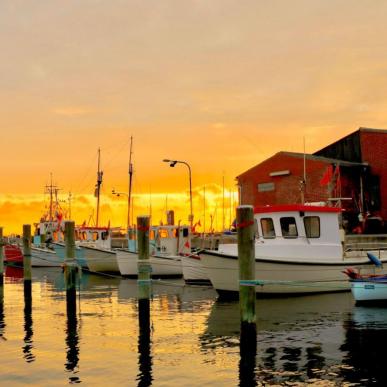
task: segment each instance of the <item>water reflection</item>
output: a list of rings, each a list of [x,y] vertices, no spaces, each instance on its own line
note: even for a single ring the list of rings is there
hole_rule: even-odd
[[[4,336],[5,328],[6,326],[4,318],[4,286],[2,285],[0,285],[0,339],[5,339]]]
[[[151,345],[151,341],[150,334],[151,336],[150,315],[150,303],[149,299],[139,299],[138,302],[139,332],[138,342],[139,364],[139,372],[137,376],[138,386],[144,387],[152,385],[152,366]]]
[[[354,307],[353,311],[349,314],[345,324],[346,332],[344,344],[340,347],[343,352],[346,352],[345,363],[349,366],[341,370],[346,380],[353,381],[362,380],[362,385],[387,385],[387,378],[386,369],[384,360],[386,355],[387,335],[387,309],[380,307],[361,307]]]
[[[247,369],[242,363],[242,359],[252,360],[252,356],[247,356],[242,350],[240,368],[240,383],[244,382],[244,377],[249,378],[249,385],[258,381],[273,383],[283,382],[285,376],[288,381],[303,381],[307,378],[318,377],[318,372],[334,364],[341,364],[343,357],[343,353],[340,349],[345,333],[342,323],[343,319],[353,307],[353,301],[349,295],[333,295],[327,295],[277,299],[269,299],[257,300],[257,336],[258,342],[255,372],[255,380],[251,374],[252,364]],[[201,350],[206,354],[218,354],[239,344],[240,318],[238,302],[228,302],[218,299],[214,304],[208,317],[206,330],[200,337]],[[278,375],[280,369],[282,374]]]
[[[76,309],[68,308],[67,318],[66,337],[66,342],[67,350],[66,357],[65,370],[74,374],[78,373],[79,351],[78,323],[77,320]],[[80,383],[80,380],[78,376],[70,376],[69,379],[70,383]]]
[[[33,330],[32,307],[32,286],[31,281],[24,281],[24,332],[25,330],[24,343],[25,344],[22,348],[23,352],[23,356],[27,363],[31,363],[35,360],[35,356],[32,352],[33,346]]]

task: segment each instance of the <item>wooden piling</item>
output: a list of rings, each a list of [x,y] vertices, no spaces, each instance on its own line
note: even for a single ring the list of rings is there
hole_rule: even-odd
[[[65,221],[65,251],[64,272],[66,291],[67,314],[71,316],[75,315],[76,311],[76,287],[78,267],[75,258],[75,225],[74,221]]]
[[[244,205],[237,208],[238,249],[239,273],[240,286],[239,287],[239,295],[241,326],[240,348],[242,367],[253,358],[255,359],[256,351],[256,314],[255,310],[256,296],[254,285],[242,285],[240,281],[251,281],[255,279],[255,233],[253,207]]]
[[[31,273],[31,225],[27,224],[26,224],[24,225],[23,226],[23,272],[24,284],[28,286],[28,284],[31,285],[32,274]]]
[[[0,286],[4,285],[3,284],[4,278],[4,248],[3,231],[3,227],[0,227]]]
[[[151,266],[149,260],[149,240],[150,216],[138,216],[137,219],[137,233],[138,255],[138,296],[139,300],[143,299],[148,300],[150,299],[151,291]]]

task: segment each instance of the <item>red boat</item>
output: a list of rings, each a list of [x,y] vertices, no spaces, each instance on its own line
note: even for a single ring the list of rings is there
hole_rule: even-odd
[[[8,244],[4,246],[4,253],[5,261],[8,265],[23,266],[23,254],[21,249],[18,245],[12,244]]]

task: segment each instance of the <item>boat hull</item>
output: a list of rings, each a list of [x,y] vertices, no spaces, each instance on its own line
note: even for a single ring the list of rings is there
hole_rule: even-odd
[[[85,258],[83,249],[77,246],[75,248],[75,258],[77,262],[77,263],[80,267],[88,269],[87,263]],[[65,257],[65,245],[60,243],[53,243],[53,247],[56,253],[63,261],[64,263]]]
[[[181,257],[183,276],[186,283],[199,284],[206,284],[206,285],[210,284],[210,280],[199,256],[193,256],[183,256]]]
[[[362,280],[355,280],[351,281],[351,290],[354,298],[357,303],[370,303],[383,302],[387,303],[387,278],[382,281]]]
[[[119,268],[117,263],[116,252],[111,250],[106,250],[95,248],[90,247],[82,246],[83,254],[87,264],[88,269],[92,272],[109,273],[119,274],[120,272]]]
[[[181,261],[179,256],[150,256],[149,261],[151,268],[151,277],[182,277],[182,268]],[[121,275],[126,277],[133,278],[137,278],[138,274],[138,254],[125,249],[117,249],[116,253],[117,255],[117,261],[120,271]]]
[[[295,294],[318,293],[345,291],[350,291],[350,285],[343,271],[349,267],[354,267],[360,269],[363,274],[374,274],[375,270],[375,266],[369,263],[368,259],[364,259],[345,261],[333,260],[324,262],[318,261],[303,261],[255,258],[255,284],[245,284],[255,286],[256,294]],[[239,292],[239,270],[237,257],[229,255],[222,254],[215,252],[206,251],[200,254],[204,267],[214,287],[219,293],[223,294]],[[378,271],[382,274],[386,272]]]
[[[34,267],[59,267],[63,264],[63,260],[55,253],[55,251],[42,248],[35,247],[31,247],[31,266]]]
[[[136,278],[138,274],[138,254],[130,251],[126,249],[117,249],[116,252],[117,263],[119,268],[120,273],[122,276]]]
[[[182,277],[183,274],[181,260],[179,256],[170,256],[172,255],[164,256],[154,255],[149,258],[152,269],[152,277]]]

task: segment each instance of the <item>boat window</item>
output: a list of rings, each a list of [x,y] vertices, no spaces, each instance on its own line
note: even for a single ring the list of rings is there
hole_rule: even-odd
[[[306,216],[302,219],[304,219],[304,223],[306,235],[307,238],[319,238],[320,236],[320,218],[317,216]]]
[[[178,229],[176,228],[174,228],[172,232],[173,237],[176,238],[177,238],[178,234]]]
[[[283,217],[281,218],[280,219],[280,223],[281,227],[282,235],[285,238],[296,238],[298,235],[297,229],[296,222],[294,217]]]
[[[108,235],[109,235],[108,231],[105,231],[101,233],[101,238],[102,240],[106,240],[108,239]]]
[[[183,228],[183,237],[188,237],[189,233],[189,232],[188,228]]]
[[[260,222],[261,222],[262,233],[264,238],[275,238],[275,233],[274,224],[272,218],[262,218]]]
[[[92,240],[95,241],[99,239],[99,235],[98,232],[93,232],[92,235]]]
[[[159,237],[162,238],[168,238],[168,230],[166,229],[159,229],[158,232]]]
[[[149,238],[150,240],[154,240],[155,238],[155,230],[153,229],[151,229],[149,233]]]
[[[84,231],[81,233],[81,240],[88,240],[87,233],[88,232]]]

